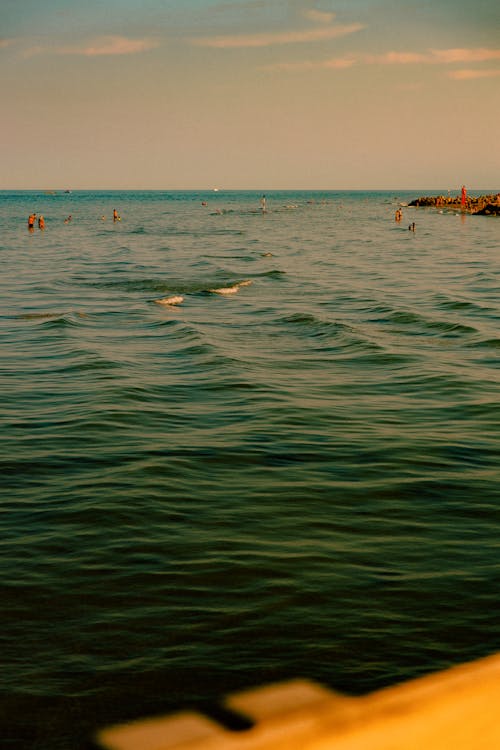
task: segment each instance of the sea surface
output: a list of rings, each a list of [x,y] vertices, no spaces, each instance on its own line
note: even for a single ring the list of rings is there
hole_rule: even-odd
[[[500,219],[403,207],[403,222],[393,220],[397,206],[419,196],[413,192],[268,192],[266,214],[260,209],[261,192],[199,192],[0,192],[1,390],[0,544],[1,626],[0,712],[3,749],[73,750],[85,749],[96,727],[149,714],[193,707],[217,713],[217,700],[227,692],[302,675],[351,694],[359,694],[500,650],[500,495],[499,491]],[[34,211],[45,216],[46,230],[27,231],[27,216]]]

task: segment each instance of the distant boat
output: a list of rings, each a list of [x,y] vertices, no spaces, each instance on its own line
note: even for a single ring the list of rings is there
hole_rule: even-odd
[[[219,188],[213,188],[213,190],[214,192],[218,192],[219,190]]]
[[[71,193],[72,191],[68,189],[64,190],[64,193]]]

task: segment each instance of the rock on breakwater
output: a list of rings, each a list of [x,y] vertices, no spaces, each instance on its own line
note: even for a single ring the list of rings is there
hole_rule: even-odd
[[[472,214],[485,215],[500,215],[500,192],[495,194],[483,195],[476,197],[472,196],[468,196],[464,208],[461,203],[461,196],[445,196],[441,195],[435,196],[423,196],[415,199],[408,204],[409,206],[420,207],[428,207],[445,208],[457,210],[464,210]]]

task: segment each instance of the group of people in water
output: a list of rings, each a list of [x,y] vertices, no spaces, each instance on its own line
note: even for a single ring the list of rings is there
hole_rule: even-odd
[[[34,231],[35,224],[37,217],[36,213],[32,213],[28,218],[28,228],[30,232]],[[38,216],[38,226],[42,231],[45,227],[45,221],[43,215]]]
[[[28,228],[30,232],[34,232],[35,223],[37,219],[37,215],[34,211],[34,213],[30,214],[28,218]],[[39,229],[44,230],[45,228],[45,220],[43,215],[38,216],[38,225]],[[64,221],[65,224],[69,223],[72,219],[72,215],[69,215]]]
[[[31,233],[34,231],[36,220],[37,222],[37,216],[36,212],[34,212],[28,216],[28,229]],[[43,215],[38,216],[38,226],[41,230],[45,229],[45,220]],[[121,218],[118,214],[117,210],[113,208],[113,222],[121,221]],[[63,220],[66,225],[72,221],[72,215],[71,214],[65,219]],[[105,220],[106,217],[103,215],[101,220]]]
[[[31,213],[28,218],[28,228],[30,232],[34,231],[37,213]],[[266,197],[264,194],[260,200],[261,209],[263,213],[267,213],[267,202]],[[395,220],[397,223],[401,222],[403,215],[401,208],[398,208],[395,213]],[[38,226],[42,231],[45,227],[45,220],[42,214],[38,218]],[[113,222],[122,221],[116,209],[113,209]],[[72,215],[69,215],[63,222],[66,224],[72,221]],[[408,228],[411,231],[415,231],[415,222],[412,222]],[[100,218],[104,221],[107,217],[104,215]],[[204,200],[201,205],[206,206],[207,204]]]

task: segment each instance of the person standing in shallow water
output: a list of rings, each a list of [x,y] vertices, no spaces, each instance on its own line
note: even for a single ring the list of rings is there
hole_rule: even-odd
[[[34,225],[36,217],[36,213],[32,213],[34,214],[29,215],[28,220],[28,228],[30,232],[34,231]]]
[[[120,220],[120,216],[118,214],[116,209],[113,209],[113,221],[115,222]]]
[[[263,195],[260,201],[262,212],[265,213],[267,212],[267,202],[266,195]]]
[[[40,215],[39,219],[38,220],[38,225],[39,229],[44,230],[45,226],[45,221],[43,215]]]

